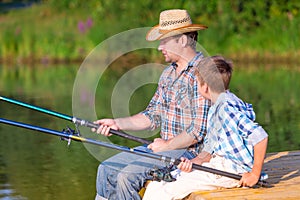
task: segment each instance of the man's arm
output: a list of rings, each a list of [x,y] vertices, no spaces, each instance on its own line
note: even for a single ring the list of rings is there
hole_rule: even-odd
[[[189,134],[188,135],[185,131],[173,138],[168,140],[167,141],[161,138],[155,138],[153,144],[152,142],[149,146],[148,144],[148,148],[153,150],[153,152],[158,152],[172,150],[185,148],[197,142],[198,141],[194,139],[193,135]]]
[[[251,187],[255,185],[258,181],[261,175],[261,173],[263,165],[267,147],[268,138],[267,137],[265,138],[254,146],[254,163],[251,172],[245,173],[243,174],[242,178],[239,183],[240,185],[245,186],[249,186]]]
[[[116,118],[115,121],[120,130],[129,130],[136,131],[150,129],[151,123],[150,119],[143,114],[139,113],[137,114],[129,117],[121,118]]]

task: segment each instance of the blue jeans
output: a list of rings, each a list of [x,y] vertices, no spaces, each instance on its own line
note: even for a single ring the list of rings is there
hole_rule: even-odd
[[[116,155],[106,160],[99,165],[98,170],[96,184],[97,194],[102,197],[106,198],[110,200],[140,200],[141,198],[138,193],[141,188],[143,187],[145,182],[151,178],[149,175],[149,170],[155,167],[164,167],[167,165],[163,162],[158,160],[137,155],[131,153],[127,153],[123,152]],[[163,155],[174,158],[179,158],[183,156],[191,159],[195,157],[194,154],[183,149],[184,150],[175,150],[163,152],[159,152],[158,154]],[[135,149],[147,152],[151,152],[153,151],[144,146],[140,146],[135,148]]]

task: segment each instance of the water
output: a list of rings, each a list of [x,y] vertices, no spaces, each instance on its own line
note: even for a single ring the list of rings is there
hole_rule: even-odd
[[[72,141],[69,147],[66,141],[61,141],[59,137],[48,135],[38,132],[0,124],[0,200],[13,199],[23,200],[58,199],[71,200],[93,199],[95,195],[95,183],[97,167],[100,161],[89,148],[81,143]],[[300,150],[300,95],[298,91],[300,87],[300,73],[297,67],[283,64],[279,66],[256,66],[239,64],[234,70],[231,86],[231,90],[245,100],[253,104],[257,117],[257,121],[262,124],[269,134],[269,141],[268,152],[292,150]],[[0,95],[12,98],[45,108],[67,114],[72,115],[72,103],[73,86],[79,65],[65,65],[63,66],[39,66],[35,67],[25,66],[14,67],[0,66]],[[70,122],[4,102],[0,102],[0,117],[61,131],[68,125],[74,128]],[[81,93],[80,100],[89,103],[96,102],[96,109],[98,118],[113,116],[110,105],[112,93],[116,83],[121,77],[120,72],[109,72],[101,78],[100,86],[97,91],[95,100],[89,98],[88,89]],[[148,84],[137,89],[129,100],[128,111],[133,114],[144,108],[149,101],[155,88],[154,84]],[[113,142],[126,146],[133,146],[137,144],[114,136]],[[113,151],[101,148],[98,154],[108,156]],[[120,99],[126,102],[126,90]],[[85,132],[90,130],[79,128]]]
[[[95,188],[94,183],[97,166],[99,162],[88,153],[81,143],[72,142],[68,148],[66,141],[61,141],[60,138],[14,127],[6,126],[1,126],[0,135],[1,139],[0,158],[1,179],[0,180],[1,187],[0,194],[0,199],[4,198],[13,199],[92,199],[95,193]],[[68,123],[59,122],[49,117],[45,117],[38,113],[31,111],[21,111],[21,108],[15,108],[11,105],[1,105],[1,112],[5,112],[3,117],[14,120],[33,124],[61,131]],[[39,104],[38,100],[35,104]]]

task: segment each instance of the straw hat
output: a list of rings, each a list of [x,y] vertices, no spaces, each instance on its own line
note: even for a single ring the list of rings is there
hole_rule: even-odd
[[[172,10],[167,10],[160,13],[160,15],[159,24],[155,26],[148,32],[146,36],[146,40],[151,41],[153,41],[163,39],[172,36],[178,35],[183,33],[196,31],[199,30],[205,29],[208,27],[203,25],[197,24],[193,24],[191,19],[187,11],[178,9],[174,9]]]

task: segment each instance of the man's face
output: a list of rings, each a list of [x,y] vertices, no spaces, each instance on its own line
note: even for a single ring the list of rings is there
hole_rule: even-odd
[[[161,51],[165,58],[165,61],[168,62],[176,62],[180,56],[180,52],[182,47],[180,45],[178,41],[179,41],[179,38],[177,37],[170,37],[160,40],[160,43],[158,47],[158,50]]]

